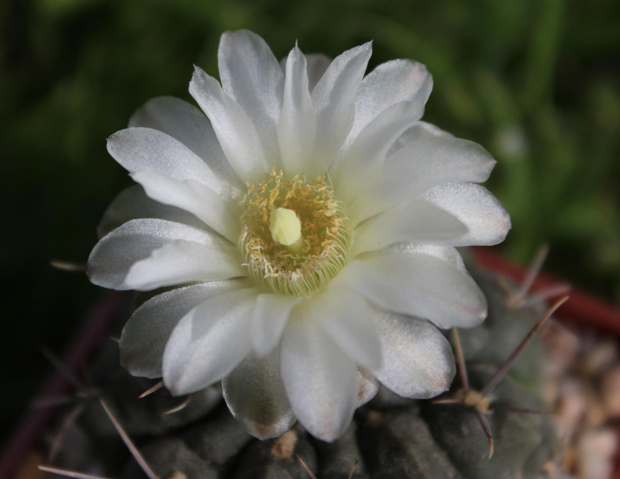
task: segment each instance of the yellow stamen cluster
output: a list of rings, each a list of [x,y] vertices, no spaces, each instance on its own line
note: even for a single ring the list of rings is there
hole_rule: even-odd
[[[242,226],[239,244],[251,275],[274,291],[285,294],[305,296],[322,287],[346,265],[351,233],[348,219],[343,212],[342,205],[334,199],[332,190],[325,177],[318,177],[308,182],[297,176],[289,179],[280,171],[273,169],[268,179],[257,185],[248,185],[248,190],[243,200]],[[270,228],[270,220],[275,216],[283,214],[282,210],[278,213],[278,208],[293,211],[301,224],[300,240],[293,245],[283,244],[275,240]]]

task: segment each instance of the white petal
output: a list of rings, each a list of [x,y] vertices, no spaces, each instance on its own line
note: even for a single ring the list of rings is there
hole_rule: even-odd
[[[412,254],[416,253],[430,255],[435,257],[445,262],[452,264],[460,270],[466,273],[466,270],[463,259],[459,253],[455,248],[442,246],[432,245],[408,244],[406,245],[400,245],[396,248],[406,250],[408,253]]]
[[[362,220],[373,215],[395,203],[416,196],[434,186],[446,183],[475,182],[483,182],[487,180],[496,162],[489,153],[476,143],[456,138],[425,123],[419,122],[407,131],[405,145],[387,157],[378,180],[365,194],[358,197],[350,208],[357,220]]]
[[[408,187],[420,192],[439,184],[469,182],[479,183],[487,180],[496,163],[493,157],[480,145],[471,141],[457,138],[430,125],[423,122],[419,122],[407,131],[408,143],[388,157],[381,178],[381,183],[387,188],[393,188],[401,185],[398,180],[403,178],[407,171],[415,170],[415,174],[409,178]]]
[[[175,240],[183,240],[207,245],[213,242],[213,234],[187,225],[159,219],[136,219],[127,222],[107,235],[99,241],[91,253],[88,262],[87,274],[93,283],[111,289],[129,289],[124,280],[129,270],[133,264],[150,256],[153,251]]]
[[[394,60],[380,65],[363,79],[360,85],[356,100],[355,111],[355,120],[349,137],[352,141],[365,126],[389,106],[401,102],[411,102],[415,104],[416,113],[416,121],[422,117],[424,110],[424,106],[432,90],[432,77],[428,72],[425,66],[419,63],[408,60]]]
[[[373,371],[378,380],[388,388],[403,397],[422,399],[434,397],[448,390],[455,374],[455,363],[451,347],[445,337],[432,325],[426,321],[397,314],[377,310],[375,318],[381,340],[384,359],[383,366]]]
[[[153,378],[162,377],[162,359],[166,343],[174,328],[182,318],[197,305],[218,294],[235,289],[239,289],[248,285],[238,280],[229,280],[203,283],[171,290],[158,295],[145,302],[133,312],[123,329],[120,341],[120,357],[121,363],[132,375]]]
[[[414,200],[409,202],[390,208],[376,216],[367,220],[355,229],[352,247],[352,257],[367,251],[377,250],[396,243],[403,242],[432,243],[436,241],[457,239],[467,232],[467,227],[454,216],[426,201]]]
[[[312,92],[316,85],[322,77],[328,68],[332,61],[332,59],[322,54],[306,54],[307,63],[308,85],[309,91]]]
[[[308,89],[311,92],[322,77],[332,61],[332,59],[322,54],[306,54],[305,56],[307,63]],[[286,57],[280,60],[280,66],[286,77],[286,63],[289,57]]]
[[[317,113],[317,128],[316,141],[317,157],[326,167],[341,148],[352,126],[354,117],[355,96],[371,55],[371,44],[370,42],[345,52],[334,59],[314,88],[311,95],[313,104]]]
[[[427,135],[431,135],[439,137],[455,137],[450,133],[441,129],[435,125],[424,121],[420,121],[406,131],[401,136],[394,144],[394,146],[390,153],[390,154],[402,148],[412,142],[419,140]]]
[[[494,245],[503,241],[511,227],[511,223],[509,214],[497,199],[485,188],[479,185],[468,183],[453,183],[434,187],[425,194],[425,199],[433,203],[456,217],[467,226],[468,232],[456,242],[449,242],[453,246],[488,245]]]
[[[209,118],[223,150],[228,160],[238,177],[245,181],[254,182],[261,179],[268,172],[268,166],[259,135],[252,121],[239,105],[229,96],[222,89],[217,81],[196,66],[189,88],[190,93]]]
[[[253,317],[251,326],[253,347],[255,351],[259,356],[263,356],[272,351],[279,341],[290,316],[292,309],[300,302],[301,298],[297,297],[278,294],[261,294],[257,298],[255,307],[253,311]]]
[[[290,321],[282,341],[281,360],[281,369],[284,386],[291,408],[302,425],[314,436],[322,440],[330,442],[342,435],[351,422],[356,405],[357,385],[357,370],[353,361],[339,349],[309,316],[307,311]]]
[[[312,316],[317,323],[341,349],[349,355],[356,363],[369,368],[377,368],[381,363],[381,352],[376,330],[372,319],[373,311],[364,298],[357,292],[351,290],[334,288],[315,295],[311,300],[311,306]]]
[[[108,138],[107,143],[108,151],[115,160],[131,173],[142,171],[154,171],[176,180],[185,180],[190,179],[198,181],[208,186],[218,193],[227,193],[232,189],[230,185],[215,175],[201,158],[180,142],[168,135],[157,130],[146,128],[129,128],[117,132]]]
[[[416,121],[417,111],[415,102],[401,102],[389,107],[376,117],[364,128],[347,149],[343,156],[338,162],[338,169],[336,183],[339,197],[344,198],[349,201],[364,193],[380,174],[387,154],[394,141],[408,128]]]
[[[163,360],[163,377],[165,386],[175,395],[188,394],[207,387],[229,374],[251,350],[249,327],[251,312],[257,292],[255,288],[223,293],[209,299],[195,308],[182,319],[174,330],[165,348]]]
[[[308,88],[308,84],[306,60],[300,49],[296,47],[290,51],[286,65],[286,75],[283,104],[278,126],[278,137],[284,171],[292,177],[297,174],[307,173],[311,177],[321,173],[312,169],[310,163],[314,158],[313,151],[316,129],[316,116]]]
[[[144,218],[154,218],[167,220],[185,224],[196,227],[202,226],[203,222],[197,219],[194,215],[175,207],[162,204],[149,198],[140,185],[133,185],[117,195],[107,208],[103,215],[102,219],[97,228],[97,236],[101,238],[124,223],[130,220]]]
[[[277,348],[270,355],[260,358],[251,353],[222,381],[224,398],[231,412],[236,419],[243,423],[250,433],[261,440],[280,436],[291,427],[295,420],[287,399],[280,374],[280,352]]]
[[[442,328],[457,327],[472,327],[481,323],[487,315],[487,303],[484,295],[470,276],[459,267],[451,262],[447,262],[434,255],[423,254],[412,249],[407,245],[399,245],[377,252],[371,253],[348,264],[334,280],[335,286],[344,285],[355,288],[362,293],[380,308],[427,319]]]
[[[271,154],[277,154],[276,126],[280,114],[284,81],[284,76],[277,60],[266,43],[261,37],[250,31],[245,30],[234,32],[225,32],[221,38],[218,54],[218,63],[221,82],[223,91],[237,102],[254,123],[265,148]]]
[[[155,129],[164,132],[182,143],[190,149],[205,162],[214,173],[232,185],[239,187],[243,186],[229,164],[221,148],[208,118],[196,107],[180,99],[172,97],[157,97],[149,101],[134,113],[129,122],[129,127],[142,127]]]
[[[234,243],[238,240],[239,233],[238,219],[241,215],[241,211],[233,201],[225,199],[203,184],[193,180],[187,180],[183,181],[175,180],[153,171],[140,171],[132,175],[133,180],[141,184],[149,197],[162,203],[180,208],[193,214],[210,227]]]
[[[236,252],[228,248],[223,248],[219,245],[209,245],[181,240],[176,240],[153,251],[149,257],[135,263],[130,269],[125,280],[125,285],[130,289],[144,291],[166,286],[184,284],[196,281],[212,281],[244,276],[240,259],[236,257]]]

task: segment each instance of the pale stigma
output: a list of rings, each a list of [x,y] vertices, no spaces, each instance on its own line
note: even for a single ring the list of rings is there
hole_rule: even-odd
[[[270,211],[269,228],[274,241],[285,246],[290,246],[297,242],[301,237],[301,223],[295,212],[290,209],[280,207]]]

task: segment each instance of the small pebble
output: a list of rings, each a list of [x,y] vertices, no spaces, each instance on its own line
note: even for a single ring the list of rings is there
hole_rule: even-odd
[[[618,346],[616,341],[610,340],[607,339],[592,343],[590,350],[585,355],[585,357],[582,363],[586,374],[589,376],[595,376],[601,374],[614,363],[618,361]]]
[[[588,431],[581,437],[577,446],[576,468],[579,477],[590,479],[609,479],[613,471],[613,459],[618,443],[617,433],[612,429],[609,428],[605,429]]]
[[[560,400],[557,410],[558,414],[558,421],[564,429],[562,432],[569,431],[576,429],[584,415],[587,408],[587,401],[579,380],[573,378],[565,380],[561,387]]]
[[[548,326],[544,331],[545,337],[545,341],[549,351],[548,361],[546,367],[550,376],[556,377],[568,370],[578,354],[580,347],[580,340],[578,336],[566,327],[556,322],[550,322]]]
[[[605,375],[602,382],[601,393],[604,407],[608,416],[613,419],[620,417],[620,364],[615,366],[609,371]]]
[[[588,428],[596,428],[603,425],[609,418],[603,402],[600,396],[595,393],[591,388],[586,394],[587,407],[585,417],[585,426]]]

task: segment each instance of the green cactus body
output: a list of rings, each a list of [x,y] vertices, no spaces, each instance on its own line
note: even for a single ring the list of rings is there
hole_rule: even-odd
[[[94,368],[94,378],[104,391],[104,395],[131,436],[137,441],[147,460],[162,478],[272,479],[309,477],[297,456],[321,479],[346,479],[355,463],[354,479],[410,478],[433,479],[533,479],[544,478],[543,468],[557,440],[549,416],[504,411],[506,407],[545,410],[542,395],[544,357],[540,338],[534,338],[494,391],[490,409],[486,416],[495,439],[495,454],[489,460],[487,439],[473,409],[460,404],[435,404],[431,401],[404,400],[384,389],[368,404],[358,410],[354,422],[343,437],[330,445],[313,439],[298,426],[282,438],[266,441],[255,440],[230,415],[226,407],[216,404],[217,391],[210,390],[197,396],[185,410],[162,416],[163,411],[183,402],[183,398],[173,398],[163,389],[143,399],[136,399],[137,395],[153,384],[132,378],[117,366],[111,373],[111,365],[118,362],[118,358],[103,358],[105,381],[98,367]],[[544,312],[543,307],[509,308],[507,304],[508,293],[495,275],[476,273],[475,278],[488,297],[490,317],[478,328],[459,331],[471,388],[480,390],[526,335]],[[93,402],[83,426],[90,425],[90,433],[109,436],[113,433],[99,405]],[[123,478],[143,478],[144,474],[130,457]],[[446,396],[451,397],[461,388],[458,376]],[[119,470],[109,469],[105,458],[99,467],[112,475]],[[83,445],[92,449],[94,439]]]

